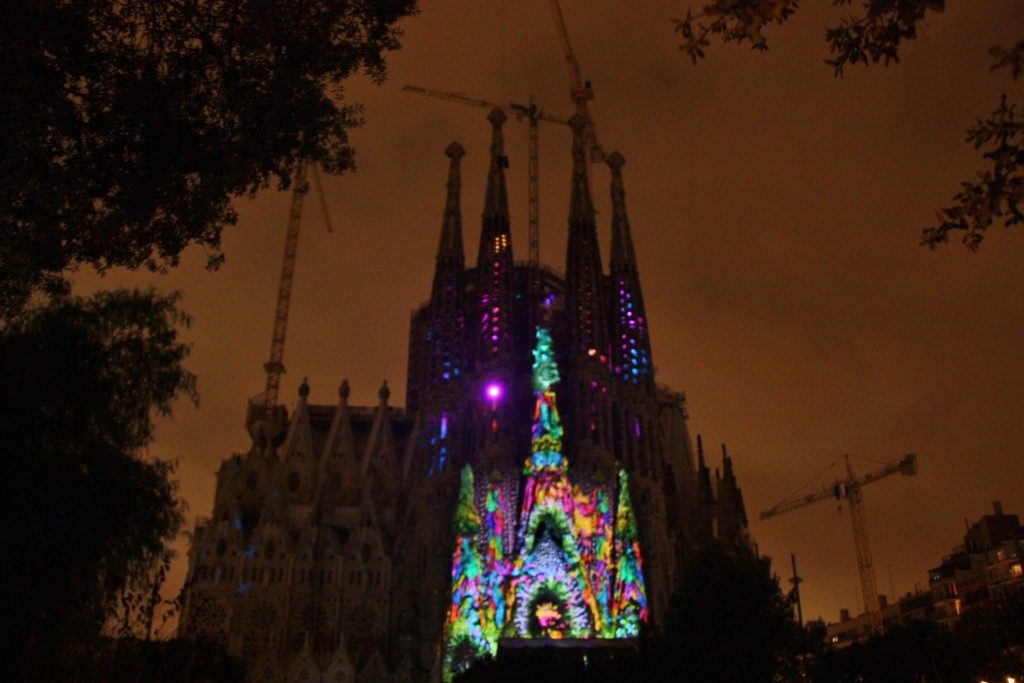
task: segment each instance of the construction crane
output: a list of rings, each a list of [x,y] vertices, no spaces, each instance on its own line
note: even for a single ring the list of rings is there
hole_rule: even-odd
[[[917,456],[912,453],[899,460],[888,463],[874,471],[859,477],[855,476],[850,463],[850,455],[845,455],[847,479],[835,481],[833,486],[800,498],[789,498],[760,514],[759,519],[763,520],[831,498],[848,501],[857,558],[865,612],[869,617],[872,631],[878,633],[882,631],[882,622],[875,575],[867,532],[863,501],[862,487],[894,474],[917,475]]]
[[[584,141],[591,163],[598,163],[603,162],[605,155],[603,149],[597,140],[594,123],[587,102],[595,97],[593,90],[589,81],[583,81],[579,64],[575,56],[570,42],[566,25],[558,0],[550,0],[550,6],[562,48],[571,83],[570,96],[578,113],[588,122],[584,131]]]
[[[307,174],[312,177],[323,215],[327,232],[333,232],[320,176],[316,165],[304,160],[297,163],[292,183],[292,194],[277,299],[269,360],[263,366],[266,373],[266,387],[264,391],[251,399],[246,421],[248,427],[259,421],[270,421],[277,405],[281,376],[285,371],[283,360],[292,288],[296,263],[297,246],[301,223],[304,198],[308,191]]]
[[[539,158],[538,124],[540,120],[567,125],[568,119],[544,113],[533,104],[531,96],[529,104],[509,103],[497,103],[463,94],[438,91],[407,84],[402,88],[408,92],[463,104],[491,109],[500,109],[522,121],[524,118],[528,121],[529,135],[528,192],[530,290],[534,293],[539,291]]]

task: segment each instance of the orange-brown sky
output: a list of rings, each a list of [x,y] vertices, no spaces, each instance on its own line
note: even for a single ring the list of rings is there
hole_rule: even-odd
[[[859,583],[848,516],[829,501],[761,523],[756,516],[849,453],[881,462],[918,452],[920,476],[891,478],[866,489],[866,508],[880,591],[901,594],[914,588],[963,535],[965,517],[975,520],[1001,499],[1008,512],[1024,513],[1024,229],[994,229],[977,255],[954,243],[934,253],[918,246],[920,231],[981,163],[964,141],[965,127],[995,106],[1002,91],[1021,92],[1005,73],[989,74],[987,47],[1024,38],[1024,14],[1015,0],[949,2],[945,14],[933,17],[896,67],[851,70],[839,81],[825,65],[824,27],[836,20],[829,2],[806,3],[787,25],[770,30],[770,52],[717,44],[696,68],[678,48],[670,18],[685,13],[684,0],[562,2],[576,55],[598,98],[590,104],[601,142],[624,153],[627,199],[651,326],[657,380],[687,393],[692,425],[716,461],[722,441],[733,456],[761,552],[775,558],[775,571],[789,578],[789,553],[797,553],[806,616],[836,620],[840,607],[857,607]],[[403,404],[409,312],[428,297],[444,199],[445,146],[455,138],[465,145],[463,203],[467,255],[475,257],[489,140],[486,111],[402,93],[403,83],[490,97],[529,92],[548,113],[571,114],[567,75],[547,1],[423,0],[421,15],[405,23],[404,47],[392,56],[388,83],[350,82],[347,94],[366,105],[367,126],[353,134],[360,170],[325,182],[335,233],[326,233],[315,202],[308,201],[294,288],[281,396],[291,405],[303,376],[309,376],[312,402],[333,404],[342,378],[349,378],[354,403],[373,405],[382,378],[390,381],[393,405]],[[160,420],[153,455],[176,459],[191,518],[211,513],[215,470],[222,458],[249,448],[243,425],[246,398],[263,389],[289,196],[272,190],[239,205],[240,223],[225,233],[226,264],[210,274],[196,249],[168,276],[113,274],[98,284],[149,283],[184,292],[184,307],[195,316],[189,367],[200,376],[201,407],[180,403],[172,420]],[[563,267],[571,141],[568,129],[549,124],[541,130],[541,258]],[[526,126],[506,124],[515,254],[526,259]],[[608,259],[608,172],[602,167],[594,173],[604,259]],[[81,291],[96,287],[96,278],[81,274]],[[174,590],[184,578],[184,562],[177,562]]]

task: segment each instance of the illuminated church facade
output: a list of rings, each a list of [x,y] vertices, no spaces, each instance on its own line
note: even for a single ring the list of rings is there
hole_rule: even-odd
[[[219,469],[212,517],[196,524],[179,635],[218,640],[247,662],[252,682],[436,681],[449,678],[476,659],[525,640],[567,640],[599,647],[660,627],[689,553],[715,542],[738,554],[754,553],[742,499],[728,456],[714,477],[689,435],[684,394],[655,383],[648,324],[626,208],[621,154],[611,154],[612,241],[608,273],[603,269],[588,178],[582,118],[573,117],[573,170],[565,273],[513,261],[502,136],[503,112],[491,112],[492,142],[479,250],[475,267],[466,267],[462,235],[460,162],[465,150],[457,143],[448,146],[449,178],[431,299],[412,314],[405,409],[391,407],[385,382],[377,407],[349,407],[347,382],[342,384],[335,405],[311,405],[305,382],[290,416],[281,408],[248,421],[251,448],[224,461]]]

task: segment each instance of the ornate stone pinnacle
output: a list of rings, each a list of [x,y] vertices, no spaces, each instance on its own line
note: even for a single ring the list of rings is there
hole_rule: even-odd
[[[448,145],[445,150],[445,154],[451,159],[456,162],[465,156],[465,150],[461,144],[457,141],[454,141]]]
[[[507,120],[507,116],[503,110],[495,108],[488,114],[488,121],[496,128],[498,128],[504,124]]]
[[[615,151],[607,156],[605,160],[608,165],[614,173],[620,172],[626,161],[623,155],[617,151]]]

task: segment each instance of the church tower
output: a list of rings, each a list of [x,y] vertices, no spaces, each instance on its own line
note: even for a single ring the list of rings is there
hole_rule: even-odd
[[[381,383],[376,406],[350,406],[347,381],[325,405],[315,404],[309,383],[303,381],[292,409],[275,406],[282,430],[253,429],[249,448],[222,461],[211,517],[198,521],[189,553],[189,572],[179,630],[183,637],[216,639],[250,664],[250,679],[264,683],[311,680],[433,683],[513,640],[545,645],[575,638],[592,644],[634,638],[642,627],[660,629],[688,553],[716,542],[735,554],[754,552],[732,458],[723,454],[722,473],[713,481],[701,447],[691,445],[685,395],[655,382],[650,333],[625,198],[622,154],[608,156],[612,205],[609,270],[604,272],[580,115],[571,119],[572,168],[565,271],[514,263],[503,138],[504,112],[490,112],[490,144],[477,259],[467,266],[462,226],[462,145],[453,142],[446,150],[447,179],[430,300],[411,314],[405,408],[392,406],[388,382]]]
[[[498,369],[509,361],[512,353],[512,336],[513,258],[508,201],[504,170],[508,160],[504,153],[502,126],[508,117],[500,110],[494,109],[488,118],[492,125],[492,138],[481,234],[477,262],[477,314],[475,322],[477,329],[475,351],[477,368],[482,371]]]
[[[615,374],[644,393],[653,395],[653,371],[647,319],[629,221],[626,210],[624,185],[621,171],[626,161],[621,153],[614,152],[605,159],[612,173],[611,195],[612,201],[612,223],[610,264],[611,308],[612,367]]]
[[[445,151],[450,161],[446,200],[431,297],[431,305],[434,315],[427,341],[429,345],[428,385],[432,390],[459,381],[463,376],[467,362],[464,310],[465,289],[464,284],[464,256],[461,209],[461,181],[460,162],[466,152],[458,142],[452,142]]]
[[[514,286],[514,265],[505,169],[508,163],[504,150],[502,127],[507,118],[503,111],[495,108],[488,117],[492,130],[489,166],[476,270],[475,313],[472,324],[476,329],[474,350],[475,364],[472,387],[471,409],[475,423],[472,448],[482,457],[499,467],[512,465],[516,410],[515,401],[519,381],[512,369],[517,339]]]
[[[585,119],[577,113],[569,120],[573,133],[572,156],[573,160],[567,252],[565,305],[568,330],[568,347],[565,352],[569,381],[565,391],[568,421],[566,452],[577,466],[598,472],[605,478],[613,476],[615,467],[611,441],[610,350],[608,327],[606,280],[603,273],[596,227],[596,218],[590,190],[587,169],[588,160],[584,142]]]

